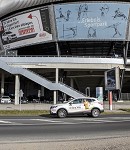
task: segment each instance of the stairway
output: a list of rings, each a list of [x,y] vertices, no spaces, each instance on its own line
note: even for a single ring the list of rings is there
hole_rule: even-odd
[[[83,97],[84,97],[86,96],[82,93],[62,83],[58,83],[52,82],[41,76],[40,75],[33,72],[27,69],[23,68],[9,66],[7,63],[0,60],[0,68],[10,73],[16,75],[14,74],[18,74],[22,75],[27,78],[37,83],[42,86],[47,88],[47,89],[56,91],[60,91],[74,98]]]

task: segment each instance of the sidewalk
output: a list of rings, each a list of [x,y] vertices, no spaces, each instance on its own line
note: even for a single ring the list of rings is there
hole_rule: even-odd
[[[126,109],[130,109],[130,101],[119,101],[117,102],[113,101],[112,106],[112,110]],[[104,108],[105,110],[109,110],[109,101],[104,101]]]
[[[107,101],[105,101],[104,104],[104,111],[110,113],[127,113],[127,112],[120,109],[130,109],[130,101],[119,101],[117,102],[113,101],[112,106],[112,110],[110,110],[109,102]]]
[[[0,110],[49,110],[51,105],[53,104],[39,103],[29,103],[27,104],[20,104],[22,105],[18,104],[20,105],[8,104],[0,104]]]
[[[21,110],[19,109],[24,110],[49,110],[51,105],[53,104],[43,103],[30,103],[28,104],[21,104],[21,107],[20,105],[8,104],[0,104],[0,110]],[[113,110],[109,110],[109,103],[108,101],[104,101],[104,110],[110,112],[108,111],[113,111],[117,112],[122,110],[118,110],[121,109],[130,109],[130,101],[117,102],[113,102],[112,109]]]

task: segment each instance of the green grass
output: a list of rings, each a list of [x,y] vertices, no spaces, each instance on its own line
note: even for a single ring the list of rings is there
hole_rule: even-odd
[[[0,116],[40,116],[49,115],[49,110],[20,110],[22,111],[18,110],[0,110]],[[108,111],[110,112],[106,111],[103,113],[104,115],[107,114],[123,114],[130,113],[130,109],[120,109],[117,111]]]
[[[118,110],[124,111],[130,113],[130,109],[120,109]]]
[[[23,111],[15,110],[0,110],[0,116],[34,116],[47,115],[49,114],[49,111],[47,110],[21,110]]]
[[[119,109],[116,111],[105,111],[103,112],[104,116],[106,114],[130,114],[130,109]]]

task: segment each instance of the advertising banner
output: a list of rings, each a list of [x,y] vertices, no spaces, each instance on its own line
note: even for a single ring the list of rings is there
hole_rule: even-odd
[[[118,67],[114,67],[116,68],[113,68],[105,72],[105,90],[120,90],[120,68]]]
[[[55,16],[57,31],[57,36],[58,40],[75,40],[79,39],[96,40],[125,40],[126,38],[126,34],[128,19],[129,6],[128,4],[114,3],[73,3],[69,4],[55,5],[54,9],[55,11]]]
[[[43,42],[45,41],[52,40],[52,36],[50,28],[48,8],[45,8],[43,9],[32,11],[22,14],[12,17],[6,20],[2,20],[1,22],[3,26],[2,27],[0,26],[1,29],[0,32],[1,37],[4,49],[11,49],[27,45],[32,44],[39,42]],[[43,14],[43,18],[42,16]]]

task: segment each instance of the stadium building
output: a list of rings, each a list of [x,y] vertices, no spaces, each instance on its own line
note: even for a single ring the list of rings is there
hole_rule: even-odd
[[[1,95],[12,94],[15,96],[15,104],[19,104],[19,96],[34,97],[41,97],[45,100],[52,101],[55,103],[61,98],[67,99],[70,97],[75,97],[92,96],[97,97],[97,89],[101,89],[102,97],[110,90],[118,97],[123,99],[124,95],[126,100],[129,96],[130,90],[130,51],[129,42],[130,38],[129,19],[129,11],[130,5],[129,0],[125,1],[93,1],[69,0],[71,1],[63,0],[0,0],[0,67]]]

